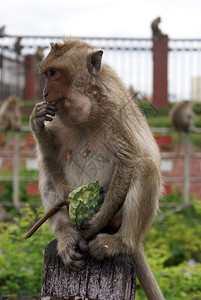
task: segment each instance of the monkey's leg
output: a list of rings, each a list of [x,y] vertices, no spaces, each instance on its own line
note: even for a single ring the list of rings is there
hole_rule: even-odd
[[[32,130],[39,146],[40,154],[41,158],[39,162],[39,184],[43,205],[46,212],[54,207],[57,207],[57,203],[66,199],[70,190],[69,186],[64,173],[63,173],[61,164],[57,160],[59,149],[57,141],[56,142],[52,131],[47,129],[44,123],[46,121],[51,122],[56,113],[56,109],[51,103],[41,102],[36,105],[30,118],[30,122]],[[67,265],[73,269],[79,269],[84,263],[83,254],[76,250],[80,250],[85,252],[89,249],[87,243],[83,238],[76,228],[75,229],[69,219],[67,210],[62,208],[54,215],[50,219],[50,223],[52,230],[55,234],[58,242],[57,247],[58,253],[62,259],[64,264]]]
[[[113,256],[120,253],[127,253],[134,259],[137,267],[137,274],[141,284],[147,295],[148,299],[153,300],[160,300],[164,299],[153,274],[152,273],[143,251],[142,242],[144,236],[150,226],[158,208],[158,200],[161,194],[162,187],[159,169],[151,158],[143,158],[138,161],[137,165],[134,166],[134,169],[130,187],[122,209],[122,223],[118,232],[114,235],[104,234],[98,234],[89,244],[90,254],[97,259],[103,259],[108,256]]]
[[[104,234],[98,234],[90,243],[90,252],[92,256],[98,259],[102,259],[107,256],[118,254],[124,252],[129,253],[133,253],[141,243],[144,236],[150,226],[158,208],[158,202],[161,192],[161,182],[159,170],[154,161],[150,158],[141,158],[134,167],[131,183],[124,203],[122,209],[122,223],[118,232],[114,235]]]

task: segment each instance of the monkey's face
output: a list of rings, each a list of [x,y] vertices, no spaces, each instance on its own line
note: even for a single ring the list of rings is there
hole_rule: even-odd
[[[70,84],[67,83],[66,75],[63,70],[58,69],[54,68],[50,68],[45,71],[46,80],[45,89],[44,87],[43,96],[45,101],[52,103],[53,101],[56,102],[57,114],[62,120],[64,123],[79,124],[85,122],[88,118],[91,108],[91,102],[89,98],[85,95],[78,92],[80,91],[73,90]]]
[[[41,64],[41,72],[46,76],[46,82],[43,94],[44,101],[55,103],[57,110],[57,115],[61,118],[63,122],[80,123],[86,122],[88,120],[92,106],[90,97],[87,92],[94,83],[95,78],[101,67],[101,60],[103,52],[102,50],[97,50],[85,43],[79,41],[69,40],[62,44],[53,44],[50,52],[46,58]]]
[[[65,77],[62,71],[62,70],[56,68],[50,67],[44,73],[44,74],[46,78],[46,83],[43,92],[43,97],[45,101],[49,102],[53,102],[53,100],[59,103],[59,100],[62,99],[68,99],[68,98],[70,91],[67,83],[66,82]]]
[[[16,109],[16,108],[18,104],[18,98],[14,97],[11,96],[8,100],[8,104],[7,109],[11,111]]]

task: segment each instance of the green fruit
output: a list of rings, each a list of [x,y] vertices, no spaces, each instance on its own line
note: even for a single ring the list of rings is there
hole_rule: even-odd
[[[68,196],[70,200],[69,209],[69,217],[72,223],[78,227],[80,227],[83,222],[87,221],[92,218],[93,215],[97,213],[101,206],[104,200],[103,191],[102,186],[101,188],[98,181],[94,182],[92,182],[87,185],[84,185],[72,191]]]
[[[60,102],[64,100],[66,98],[63,97],[61,98],[60,98],[56,100],[54,100],[51,102],[50,103],[55,106],[56,105]]]

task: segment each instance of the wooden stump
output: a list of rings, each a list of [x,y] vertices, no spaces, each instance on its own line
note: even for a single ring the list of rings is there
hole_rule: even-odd
[[[101,262],[96,261],[89,257],[86,258],[86,263],[83,269],[79,271],[72,271],[65,266],[57,254],[56,246],[58,241],[54,240],[46,247],[45,252],[42,291],[42,296],[76,296],[90,299],[109,300],[135,300],[136,279],[136,275],[134,262],[129,257],[124,255],[120,255],[113,258],[108,258]]]
[[[45,297],[41,296],[22,296],[10,297],[6,297],[8,296],[2,297],[0,295],[0,300],[83,300],[87,299],[85,300],[91,300],[86,298],[80,297],[63,296],[59,297],[61,296],[43,296]]]

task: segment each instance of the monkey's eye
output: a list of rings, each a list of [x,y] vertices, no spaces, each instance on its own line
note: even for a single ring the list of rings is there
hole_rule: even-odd
[[[48,69],[45,73],[45,76],[48,77],[54,76],[56,73],[56,69],[52,68]]]

